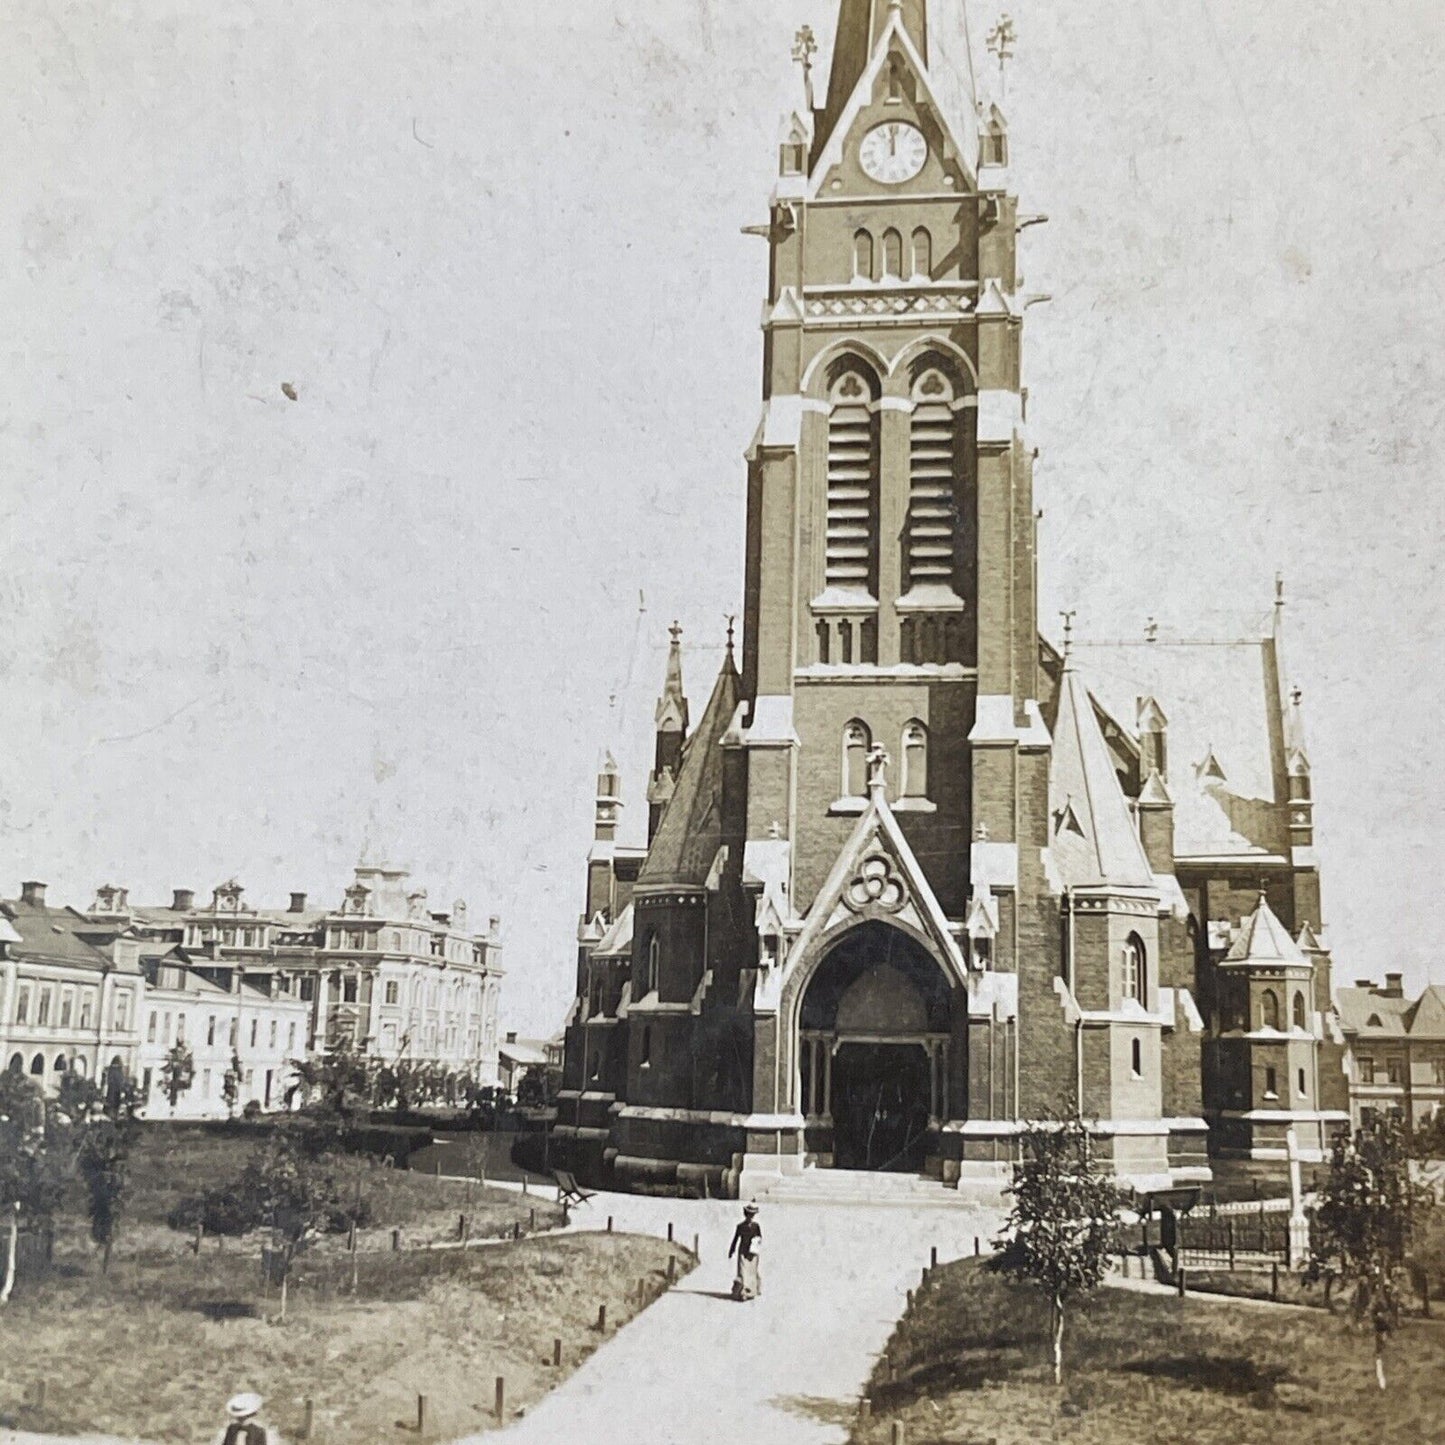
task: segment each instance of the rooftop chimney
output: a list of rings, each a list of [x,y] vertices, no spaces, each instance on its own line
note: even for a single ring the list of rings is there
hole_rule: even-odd
[[[293,914],[305,912],[307,897],[306,892],[294,892],[290,893],[290,903],[288,911]]]
[[[1385,996],[1393,998],[1402,998],[1404,993],[1403,986],[1403,975],[1399,973],[1385,973],[1385,987],[1383,991]]]
[[[194,890],[186,889],[175,889],[173,892],[172,911],[179,912],[187,912],[192,910],[194,906]]]
[[[488,923],[488,933],[494,935],[499,932],[502,918],[498,915],[490,915]]]
[[[21,889],[21,900],[23,904],[38,907],[44,907],[46,890],[47,885],[43,882],[31,880],[22,882]]]
[[[1360,979],[1358,977],[1355,981],[1355,988],[1363,990],[1374,990],[1377,986],[1374,980],[1369,978]]]
[[[516,1031],[508,1031],[506,1034],[506,1042],[509,1044],[515,1044],[517,1041],[517,1035]]]

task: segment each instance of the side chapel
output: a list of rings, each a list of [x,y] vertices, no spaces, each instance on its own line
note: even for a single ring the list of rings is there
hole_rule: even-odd
[[[585,1177],[624,1186],[752,1195],[814,1168],[895,1171],[992,1188],[1005,1176],[1022,1122],[1076,1106],[1121,1179],[1147,1189],[1209,1177],[1211,1156],[1284,1157],[1289,1130],[1308,1159],[1346,1119],[1347,1088],[1323,934],[1301,699],[1285,667],[1283,591],[1255,637],[1174,644],[1153,628],[1133,643],[1049,645],[1036,618],[1036,525],[1015,247],[1021,227],[1005,113],[978,91],[960,0],[842,0],[826,95],[785,117],[770,211],[762,416],[747,455],[747,531],[741,655],[729,650],[695,725],[684,693],[681,639],[675,627],[657,717],[645,848],[618,841],[622,780],[610,757],[601,769],[553,1154]]]

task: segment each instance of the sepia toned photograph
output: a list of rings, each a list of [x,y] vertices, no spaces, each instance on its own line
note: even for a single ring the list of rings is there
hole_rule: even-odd
[[[0,7],[0,312],[0,1445],[554,1445],[1420,1444],[1445,1438],[1445,976],[1426,895],[1445,861],[1445,775],[1432,761],[1445,701],[1445,13],[1432,1],[1044,5],[1041,0],[356,0],[302,11],[279,0],[6,0]]]

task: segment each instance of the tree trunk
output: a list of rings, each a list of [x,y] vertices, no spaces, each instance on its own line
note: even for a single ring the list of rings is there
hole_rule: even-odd
[[[1384,1336],[1382,1332],[1377,1331],[1375,1337],[1375,1370],[1378,1389],[1383,1391],[1387,1388],[1384,1361]]]
[[[1062,1348],[1064,1324],[1064,1310],[1062,1300],[1056,1295],[1051,1302],[1051,1322],[1053,1373],[1055,1385],[1062,1385]]]
[[[109,1266],[111,1261],[111,1257],[113,1244],[112,1240],[108,1239],[103,1243],[102,1262],[102,1272],[103,1276],[108,1275]]]
[[[0,1305],[8,1303],[15,1283],[17,1258],[19,1205],[15,1204],[12,1210],[6,1252],[6,1263],[3,1287],[0,1287]]]
[[[283,1271],[280,1289],[280,1306],[279,1321],[284,1322],[286,1318],[287,1299],[289,1272],[287,1262],[283,1260]]]

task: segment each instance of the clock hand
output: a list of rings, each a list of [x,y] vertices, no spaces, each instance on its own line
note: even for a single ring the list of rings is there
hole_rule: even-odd
[[[896,156],[897,152],[897,126],[889,127],[890,156]]]

